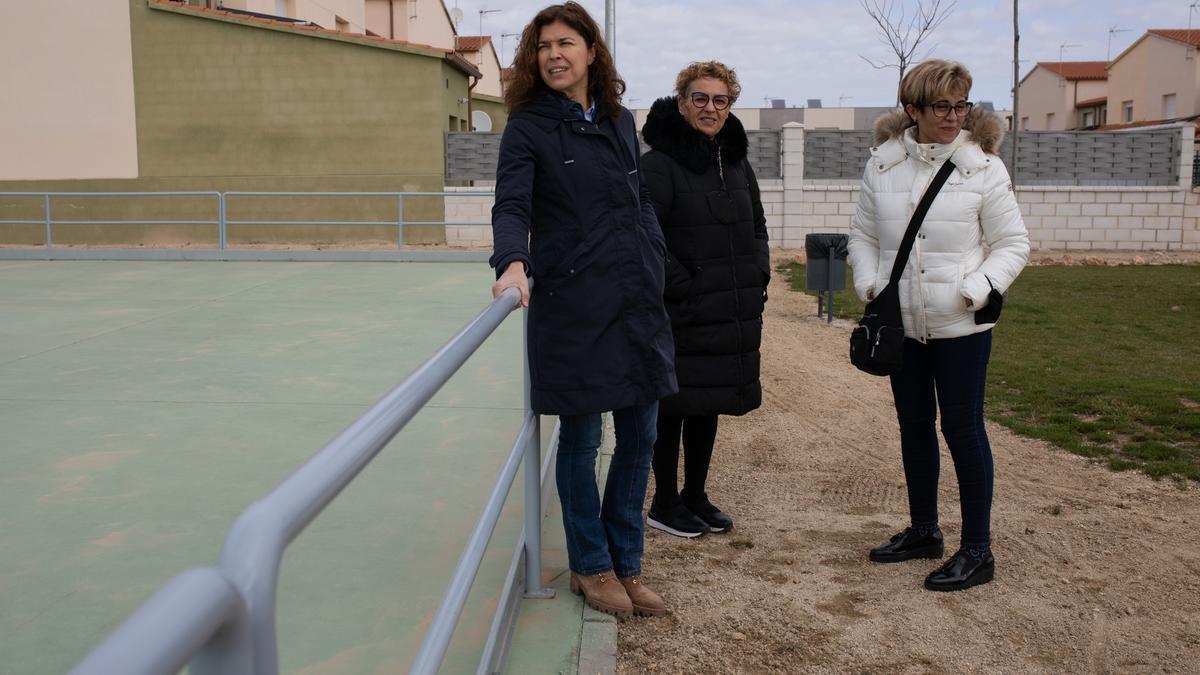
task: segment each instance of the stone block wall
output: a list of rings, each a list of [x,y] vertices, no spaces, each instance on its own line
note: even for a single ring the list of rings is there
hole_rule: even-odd
[[[1189,251],[1200,250],[1200,189],[1192,188],[1194,143],[1192,126],[1181,126],[1167,130],[1179,137],[1171,142],[1179,154],[1165,171],[1177,177],[1175,185],[1142,186],[1018,185],[1016,193],[1035,250],[1088,250]],[[807,233],[848,232],[860,190],[857,179],[806,176],[806,146],[804,126],[792,122],[781,131],[781,179],[759,179],[772,247],[802,248]],[[474,246],[490,246],[490,196],[479,196],[480,203],[452,212],[452,201],[447,199],[447,219],[471,220],[469,224],[447,227],[447,241]],[[822,130],[821,153],[828,156],[831,142],[844,142]],[[462,188],[462,190],[488,194],[493,187]],[[1162,129],[1155,131],[1154,143],[1163,144]]]

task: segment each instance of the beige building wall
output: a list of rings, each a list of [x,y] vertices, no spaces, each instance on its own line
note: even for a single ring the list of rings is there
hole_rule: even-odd
[[[807,108],[804,115],[804,127],[809,130],[836,128],[834,129],[855,129],[855,114],[853,108]]]
[[[735,106],[733,112],[742,123],[745,129],[759,129],[761,124],[760,115],[760,109],[756,108],[738,108]]]
[[[1191,116],[1200,112],[1200,88],[1197,81],[1200,74],[1200,54],[1185,44],[1149,34],[1111,65],[1109,74],[1108,121],[1111,125],[1127,121],[1124,111],[1126,103],[1133,101],[1132,122],[1163,119],[1168,116],[1164,106],[1164,95],[1175,94],[1175,111],[1171,117]]]
[[[1067,81],[1055,73],[1037,66],[1019,85],[1020,114],[1018,129],[1032,131],[1047,131],[1062,130],[1074,127],[1075,83]],[[1078,100],[1085,100],[1089,97],[1083,96]],[[1109,117],[1111,122],[1112,112],[1110,107]]]
[[[501,73],[501,68],[499,60],[493,45],[489,42],[481,51],[468,55],[468,59],[480,70],[483,76],[474,90],[477,93],[498,97],[502,97],[503,95],[500,79]]]
[[[419,44],[427,45],[445,49],[454,49],[455,28],[452,24],[442,0],[411,0],[397,4],[398,11],[402,5],[407,5],[408,16],[407,20],[397,33],[396,38]]]
[[[0,86],[4,101],[0,106],[0,180],[83,178],[132,178],[138,176],[138,161],[128,0],[94,0],[86,13],[70,2],[7,2],[0,25]]]

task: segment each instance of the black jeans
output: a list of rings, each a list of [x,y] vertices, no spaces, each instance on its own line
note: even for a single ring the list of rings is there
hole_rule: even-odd
[[[993,459],[983,420],[984,394],[987,368],[992,342],[992,331],[957,338],[929,340],[925,345],[914,339],[905,339],[904,367],[901,373],[890,377],[900,427],[903,464],[906,478],[911,518],[914,526],[935,525],[938,521],[939,450],[935,422],[940,407],[942,432],[952,457],[959,485],[962,520],[962,547],[986,547],[990,546],[990,514],[993,492]]]
[[[711,461],[718,424],[718,415],[679,417],[659,414],[657,424],[657,437],[654,448],[653,465],[656,487],[655,500],[661,504],[667,505],[681,498],[686,502],[705,498],[705,485]],[[684,450],[684,485],[681,493],[678,489],[678,464],[681,436]]]

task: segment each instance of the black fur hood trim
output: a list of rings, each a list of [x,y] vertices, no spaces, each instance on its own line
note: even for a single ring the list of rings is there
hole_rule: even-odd
[[[747,157],[748,139],[743,125],[732,112],[728,116],[724,126],[715,138],[715,143],[688,123],[679,111],[676,96],[659,98],[652,106],[642,132],[645,142],[653,149],[663,152],[693,173],[702,174],[714,168],[716,164],[716,149],[719,144],[723,161],[729,164],[737,164]]]

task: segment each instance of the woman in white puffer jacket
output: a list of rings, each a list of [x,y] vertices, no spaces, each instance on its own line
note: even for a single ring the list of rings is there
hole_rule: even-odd
[[[850,234],[849,255],[857,294],[868,301],[886,285],[909,219],[936,172],[948,158],[956,167],[933,202],[917,236],[898,287],[905,332],[904,369],[890,378],[901,432],[901,446],[912,525],[869,553],[872,561],[883,563],[944,556],[943,538],[938,525],[937,494],[939,463],[936,417],[940,406],[943,432],[958,474],[963,525],[960,550],[925,579],[929,590],[960,590],[992,580],[995,562],[990,547],[990,517],[993,477],[991,452],[983,422],[984,389],[994,323],[977,323],[975,313],[987,306],[992,288],[1005,293],[1028,260],[1029,241],[1007,170],[996,154],[1003,132],[994,114],[971,106],[967,99],[972,81],[967,69],[957,62],[927,60],[907,73],[899,86],[903,109],[879,119]]]

